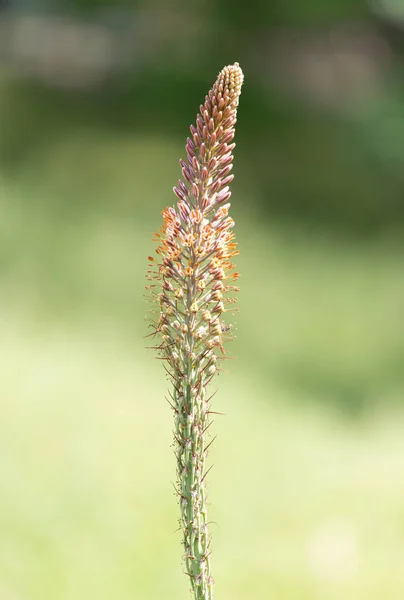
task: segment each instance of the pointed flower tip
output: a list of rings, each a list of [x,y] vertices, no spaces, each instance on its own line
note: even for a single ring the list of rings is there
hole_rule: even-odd
[[[218,91],[224,92],[227,91],[231,100],[236,100],[238,103],[238,98],[241,92],[241,88],[243,83],[244,77],[243,71],[240,67],[238,62],[236,62],[232,65],[227,65],[220,71],[214,87]]]
[[[244,76],[243,72],[238,62],[236,62],[232,64],[234,65],[228,65],[224,68],[226,69],[226,68],[230,70],[236,75],[242,78],[243,80]]]
[[[222,71],[223,71],[227,70],[235,75],[241,77],[243,80],[244,74],[243,76],[243,72],[238,62],[236,62],[231,65],[228,65],[224,67]]]

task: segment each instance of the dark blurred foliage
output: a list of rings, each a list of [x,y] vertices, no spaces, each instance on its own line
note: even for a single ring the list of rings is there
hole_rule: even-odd
[[[313,0],[305,3],[301,3],[295,0],[263,2],[259,0],[248,1],[248,6],[241,0],[222,0],[217,3],[215,12],[218,18],[241,31],[248,31],[252,33],[263,30],[267,27],[290,25],[290,24],[311,25],[315,22],[319,24],[332,22],[337,19],[355,18],[362,17],[367,14],[367,3],[362,0],[349,0],[333,1],[325,3],[321,0]]]
[[[193,121],[195,107],[212,76],[225,63],[238,60],[247,74],[238,137],[240,150],[237,157],[239,173],[254,182],[254,194],[260,202],[262,218],[296,220],[306,227],[328,229],[334,233],[361,236],[378,235],[391,225],[397,228],[404,223],[402,163],[404,144],[396,139],[395,128],[388,112],[393,102],[397,124],[404,119],[403,88],[397,30],[393,35],[382,19],[372,14],[367,3],[351,0],[298,2],[294,0],[273,2],[226,0],[189,5],[136,2],[113,3],[106,0],[73,0],[48,7],[54,12],[77,15],[81,10],[86,19],[123,23],[132,19],[135,25],[140,16],[147,32],[139,31],[139,47],[133,69],[126,65],[87,90],[60,90],[33,81],[16,84],[8,109],[9,118],[3,125],[0,148],[3,165],[17,166],[51,138],[61,134],[71,122],[98,123],[105,127],[156,130],[184,137],[184,123]],[[351,88],[362,88],[359,81],[345,83],[345,72],[339,73],[343,84],[340,99],[338,95],[339,84],[334,81],[324,97],[320,72],[307,87],[304,77],[317,68],[334,69],[334,52],[329,43],[335,29],[342,28],[348,44],[354,44],[358,26],[360,31],[369,29],[370,48],[359,49],[365,80],[369,69],[374,69],[378,88],[349,103]],[[384,65],[372,49],[372,36],[387,45],[390,59]],[[328,60],[329,65],[310,65],[314,50],[315,61]],[[335,54],[344,52],[343,41],[339,41]],[[349,50],[343,68],[350,69]],[[294,65],[303,60],[303,74]],[[149,39],[155,40],[147,51],[144,46]]]

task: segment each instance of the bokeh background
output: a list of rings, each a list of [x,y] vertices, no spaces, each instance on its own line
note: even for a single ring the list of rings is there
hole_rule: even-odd
[[[404,598],[404,270],[404,9],[401,0],[248,0],[197,1],[23,0],[0,3],[0,600],[86,600],[187,598],[188,582],[182,573],[177,501],[173,491],[172,414],[164,398],[168,384],[161,366],[147,346],[143,292],[147,255],[153,253],[152,233],[160,226],[161,210],[176,200],[170,189],[177,181],[186,134],[207,91],[223,65],[239,61],[246,77],[240,104],[232,205],[240,251],[237,264],[242,276],[236,339],[225,371],[216,381],[216,417],[209,479],[216,591],[219,600],[371,600]]]

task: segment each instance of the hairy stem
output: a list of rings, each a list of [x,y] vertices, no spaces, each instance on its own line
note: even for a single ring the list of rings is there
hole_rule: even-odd
[[[210,571],[209,551],[210,541],[207,523],[207,513],[205,483],[205,434],[208,423],[208,408],[203,378],[198,375],[189,363],[188,372],[181,384],[181,388],[176,394],[176,401],[178,412],[176,431],[178,444],[177,455],[177,468],[185,560],[186,569],[190,578],[195,600],[213,600],[213,582]]]

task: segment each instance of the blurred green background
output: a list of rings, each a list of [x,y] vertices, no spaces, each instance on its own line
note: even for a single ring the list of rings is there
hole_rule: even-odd
[[[232,206],[240,252],[236,265],[242,274],[234,358],[216,381],[215,410],[226,414],[215,420],[209,484],[214,554],[212,558],[217,599],[340,600],[404,599],[404,321],[404,201],[404,52],[403,7],[399,1],[313,0],[144,2],[22,0],[3,4],[0,13],[0,455],[0,600],[85,600],[187,598],[188,581],[182,573],[177,501],[173,491],[172,414],[164,398],[168,384],[162,366],[146,348],[143,292],[147,255],[153,253],[152,233],[160,226],[162,209],[176,200],[170,189],[176,183],[187,130],[220,68],[238,60],[246,75],[239,111]]]

